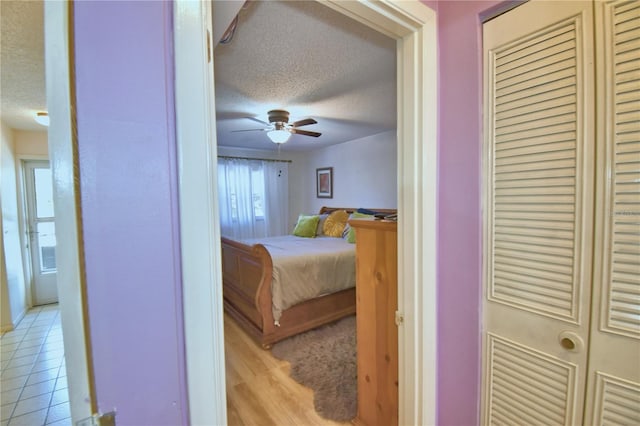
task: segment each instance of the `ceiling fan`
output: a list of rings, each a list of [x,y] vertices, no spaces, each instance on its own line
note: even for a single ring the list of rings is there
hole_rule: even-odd
[[[317,124],[317,121],[311,118],[301,120],[288,124],[290,112],[283,110],[270,110],[268,114],[269,123],[257,119],[252,117],[246,117],[263,124],[268,127],[255,129],[236,130],[231,132],[262,131],[266,131],[268,136],[273,143],[280,144],[287,142],[291,135],[292,134],[297,134],[305,136],[318,137],[322,134],[321,133],[312,131],[302,130],[298,128],[300,127],[313,124]]]

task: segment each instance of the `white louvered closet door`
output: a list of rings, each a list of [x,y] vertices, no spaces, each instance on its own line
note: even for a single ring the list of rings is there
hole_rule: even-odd
[[[484,25],[486,124],[485,274],[483,400],[483,424],[529,424],[640,425],[640,1],[608,0],[582,3],[532,1]],[[597,32],[592,39],[593,21]]]
[[[582,423],[587,375],[592,269],[594,174],[594,101],[593,14],[591,2],[563,2],[531,1],[486,23],[483,28],[485,91],[485,226],[483,372],[483,424],[538,425],[573,425]]]
[[[609,1],[596,3],[596,35],[598,104],[597,166],[596,237],[594,253],[594,283],[589,364],[587,408],[585,424],[611,424],[640,425],[640,1]]]

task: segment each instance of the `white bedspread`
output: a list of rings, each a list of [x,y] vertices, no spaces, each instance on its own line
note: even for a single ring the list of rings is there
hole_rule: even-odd
[[[291,235],[258,239],[242,240],[247,244],[262,243],[270,253],[273,261],[272,306],[274,320],[279,321],[282,311],[298,303],[324,295],[350,288],[355,286],[355,244],[351,244],[340,238],[328,237],[304,238]]]

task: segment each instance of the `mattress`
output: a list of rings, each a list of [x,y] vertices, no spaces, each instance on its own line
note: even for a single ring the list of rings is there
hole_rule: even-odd
[[[263,245],[270,253],[273,265],[272,296],[272,308],[275,321],[279,321],[283,310],[301,302],[350,288],[355,287],[355,245],[348,242],[341,238],[327,237],[305,238],[289,235],[283,236],[245,240],[241,242],[251,245],[259,243]]]

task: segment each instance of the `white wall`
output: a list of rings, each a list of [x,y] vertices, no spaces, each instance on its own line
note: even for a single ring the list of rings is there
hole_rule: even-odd
[[[14,130],[15,154],[20,157],[35,157],[39,158],[48,157],[48,133],[45,131],[40,132],[30,131]]]
[[[317,150],[307,154],[302,180],[304,187],[302,193],[305,210],[309,212],[317,212],[322,206],[368,208],[397,208],[397,140],[396,131],[390,131]],[[333,199],[316,198],[316,168],[333,167]]]
[[[0,222],[0,332],[4,332],[13,329],[13,322],[11,316],[11,311],[9,299],[8,282],[7,272],[5,267],[6,263],[4,251],[3,228],[1,219]]]
[[[289,228],[293,229],[299,215],[317,213],[322,206],[341,207],[386,208],[397,208],[397,139],[395,130],[308,152],[283,152],[247,149],[218,146],[218,155],[269,159],[292,160],[289,164]],[[333,167],[334,190],[332,199],[324,199],[316,198],[316,168]]]
[[[6,280],[2,276],[2,296],[8,295],[8,302],[10,313],[10,324],[2,323],[2,328],[15,326],[25,313],[27,306],[25,280],[21,251],[19,219],[18,196],[15,141],[13,131],[2,123],[0,137],[1,141],[0,156],[1,167],[0,192],[0,202],[2,213],[2,243],[4,251],[3,261],[5,270],[1,275],[6,275]],[[6,306],[3,301],[3,311]],[[1,319],[5,319],[4,313]]]

